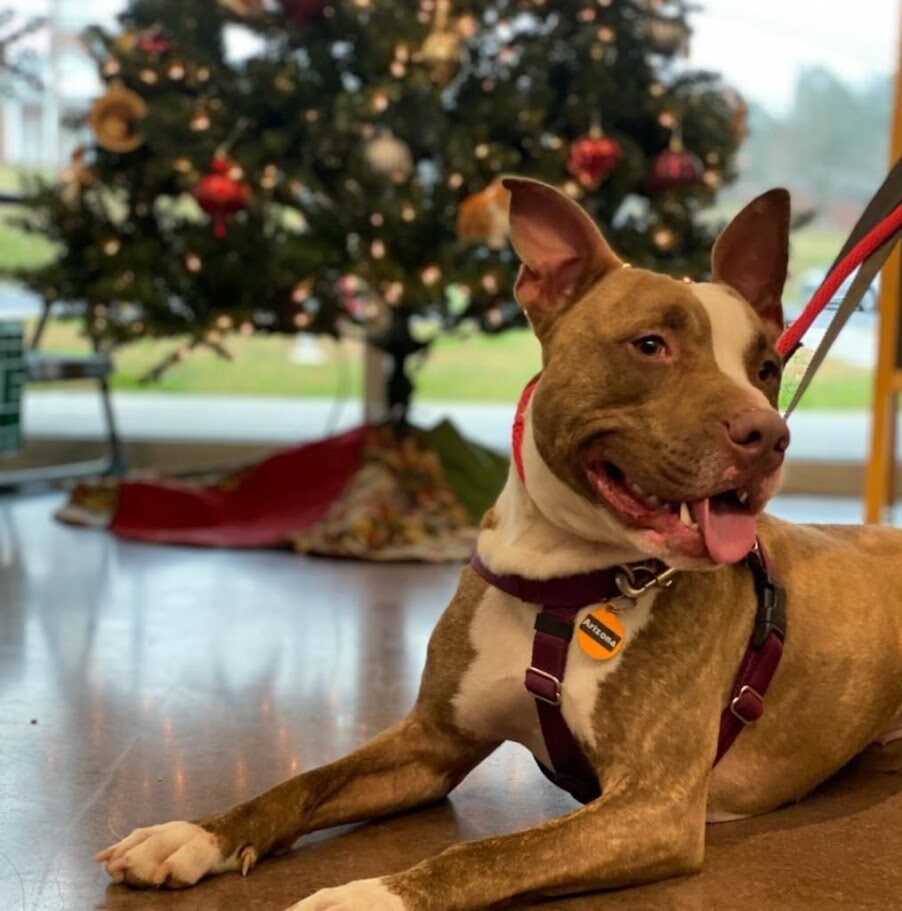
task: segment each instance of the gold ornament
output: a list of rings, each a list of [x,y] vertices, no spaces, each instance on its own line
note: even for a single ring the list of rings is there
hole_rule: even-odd
[[[127,88],[118,79],[109,84],[106,94],[94,101],[90,110],[88,121],[99,145],[109,151],[123,153],[131,152],[141,146],[145,140],[143,133],[138,129],[138,124],[147,114],[147,104],[141,96]]]
[[[137,32],[134,30],[127,30],[116,37],[114,42],[114,46],[119,52],[128,53],[135,49],[137,41]]]
[[[70,164],[60,174],[61,192],[61,197],[68,206],[75,206],[80,199],[83,191],[94,182],[94,173],[84,164],[85,148],[79,145],[72,152]]]
[[[220,6],[224,9],[240,17],[249,18],[259,16],[265,11],[265,7],[264,0],[218,0]]]
[[[432,28],[421,48],[422,59],[430,69],[433,81],[442,88],[449,83],[459,69],[461,52],[460,50],[461,38],[460,32],[455,28],[449,28],[448,19],[450,7],[450,0],[438,0]]]
[[[374,172],[388,178],[396,183],[402,183],[409,178],[413,170],[413,159],[409,146],[389,131],[383,131],[366,144],[364,153],[367,162]]]
[[[460,240],[483,243],[495,251],[505,248],[510,233],[509,216],[510,194],[503,186],[500,179],[496,179],[485,189],[468,197],[460,204],[457,217],[457,235]]]

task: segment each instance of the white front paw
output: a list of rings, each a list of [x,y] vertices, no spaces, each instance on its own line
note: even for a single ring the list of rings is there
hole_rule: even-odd
[[[286,911],[406,911],[406,904],[400,897],[389,891],[380,878],[354,881],[343,886],[321,890],[291,907]]]
[[[136,886],[167,887],[179,888],[192,885],[208,874],[223,872],[236,866],[234,859],[224,859],[217,837],[196,824],[185,821],[175,821],[159,825],[137,829],[124,839],[97,854],[95,860],[105,864],[107,872],[114,882]]]

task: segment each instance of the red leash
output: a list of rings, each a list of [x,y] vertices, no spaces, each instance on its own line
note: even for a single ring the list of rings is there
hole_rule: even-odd
[[[902,203],[873,227],[828,274],[800,315],[783,333],[777,343],[777,349],[784,359],[789,358],[817,317],[821,313],[850,274],[890,238],[902,228]]]

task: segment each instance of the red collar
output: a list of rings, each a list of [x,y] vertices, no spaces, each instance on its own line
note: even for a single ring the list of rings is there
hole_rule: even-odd
[[[519,399],[515,414],[512,431],[512,455],[517,474],[521,482],[525,485],[525,477],[522,456],[522,446],[525,429],[525,412],[542,374],[537,374],[524,388]]]

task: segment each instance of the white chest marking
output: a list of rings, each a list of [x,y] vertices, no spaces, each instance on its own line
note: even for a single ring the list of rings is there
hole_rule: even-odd
[[[458,725],[478,737],[493,740],[511,740],[526,746],[543,764],[549,762],[539,726],[534,700],[524,687],[524,675],[531,662],[535,618],[538,608],[524,603],[494,588],[488,588],[476,611],[470,629],[470,637],[477,656],[462,679],[460,689],[454,701]],[[596,734],[592,722],[599,687],[613,676],[636,636],[649,620],[655,595],[649,594],[620,616],[624,629],[624,645],[616,657],[606,661],[595,660],[583,653],[575,638],[570,643],[566,673],[562,688],[562,712],[573,734],[582,743],[595,746]],[[577,626],[590,610],[591,606],[579,611],[576,620]]]
[[[495,572],[518,574],[543,579],[590,571],[604,566],[641,560],[645,555],[625,538],[623,528],[606,508],[578,494],[557,478],[541,458],[532,431],[532,401],[526,409],[522,453],[526,484],[521,483],[512,464],[507,482],[494,506],[495,524],[481,530],[478,541],[479,552]]]
[[[756,331],[752,313],[748,305],[735,297],[719,285],[712,283],[694,283],[689,287],[707,312],[712,330],[712,341],[715,360],[721,371],[745,389],[752,392],[762,407],[771,407],[762,391],[753,385],[749,378],[744,358],[755,337]]]

